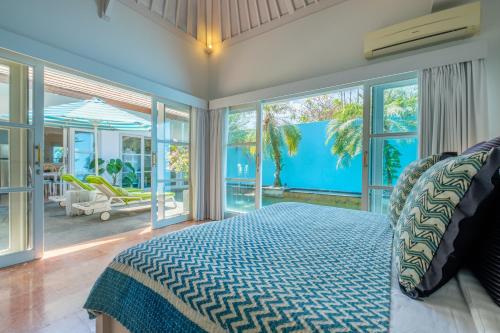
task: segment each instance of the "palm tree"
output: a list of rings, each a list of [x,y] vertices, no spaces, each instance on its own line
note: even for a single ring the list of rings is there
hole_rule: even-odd
[[[327,138],[325,144],[332,142],[331,153],[338,156],[337,168],[348,167],[354,157],[361,153],[362,148],[363,126],[363,106],[359,103],[344,103],[340,101],[343,106],[334,113],[327,127]],[[384,96],[384,117],[383,122],[384,132],[407,132],[416,130],[416,120],[417,98],[414,92],[403,89],[393,89],[385,91],[388,93]],[[391,184],[397,175],[397,171],[401,167],[400,158],[401,154],[397,148],[389,141],[384,141],[383,152],[385,165],[384,170],[384,178],[387,183]]]
[[[283,168],[282,154],[282,150],[285,146],[289,156],[295,156],[298,152],[298,147],[302,137],[298,127],[288,122],[285,117],[279,119],[279,115],[287,111],[287,105],[283,104],[268,104],[264,106],[263,137],[264,149],[267,155],[274,161],[275,169],[273,187],[282,187],[282,184],[280,175]]]
[[[341,168],[348,167],[354,157],[361,153],[362,147],[363,125],[363,106],[358,103],[348,103],[334,113],[333,118],[327,125],[327,138],[325,144],[329,144],[333,140],[333,144],[330,152],[338,157],[336,168]]]

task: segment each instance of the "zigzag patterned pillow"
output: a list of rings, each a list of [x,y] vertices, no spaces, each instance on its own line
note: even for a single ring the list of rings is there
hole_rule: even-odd
[[[460,226],[464,220],[472,217],[475,213],[479,204],[474,202],[474,198],[467,197],[466,204],[460,205],[466,196],[474,177],[482,168],[488,157],[488,152],[480,152],[451,158],[439,162],[432,166],[420,177],[410,193],[397,224],[395,232],[394,246],[396,266],[399,273],[399,283],[403,292],[413,298],[428,296],[449,280],[456,272],[461,262],[462,249],[455,248],[455,242],[459,236],[464,237],[464,233],[460,234]]]
[[[389,209],[389,219],[395,228],[408,196],[417,181],[424,172],[440,160],[440,155],[433,155],[410,163],[401,174],[390,196]]]

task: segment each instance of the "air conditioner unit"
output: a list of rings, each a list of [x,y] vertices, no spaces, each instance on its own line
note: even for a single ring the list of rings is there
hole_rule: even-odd
[[[368,33],[365,37],[364,46],[364,54],[367,59],[413,49],[444,42],[469,37],[479,32],[480,28],[480,2],[472,3],[441,11],[384,28],[380,30]]]

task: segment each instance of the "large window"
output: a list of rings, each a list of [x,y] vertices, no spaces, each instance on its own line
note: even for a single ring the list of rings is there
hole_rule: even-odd
[[[230,109],[228,116],[227,158],[226,161],[226,210],[233,212],[246,212],[256,208],[256,177],[258,173],[257,166],[257,113],[255,106],[243,106]]]
[[[289,100],[262,104],[262,145],[263,162],[262,167],[262,204],[266,205],[286,201],[294,201],[356,209],[361,209],[362,179],[362,161],[361,157],[363,128],[363,87],[354,87],[346,89]]]
[[[226,211],[244,212],[267,205],[288,201],[301,202],[355,209],[367,209],[378,212],[386,212],[387,200],[397,179],[406,165],[417,158],[417,108],[418,87],[415,75],[406,75],[373,81],[342,89],[284,100],[266,102],[231,108],[228,115],[228,132],[226,152]]]
[[[417,136],[418,85],[415,77],[410,79],[373,85],[371,89],[371,129],[369,137],[370,152],[369,197],[369,204],[370,210],[383,213],[387,211],[388,201],[394,185],[405,166],[417,158],[418,143]]]
[[[143,136],[138,136],[122,135],[122,159],[124,163],[124,167],[122,173],[122,186],[126,187],[145,188],[151,188],[151,139]]]

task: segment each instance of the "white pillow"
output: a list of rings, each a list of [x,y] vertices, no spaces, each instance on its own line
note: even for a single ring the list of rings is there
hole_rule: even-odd
[[[468,304],[472,317],[478,333],[493,333],[500,332],[500,307],[496,305],[477,279],[469,270],[463,269],[459,271],[457,278],[461,289],[467,304]]]

